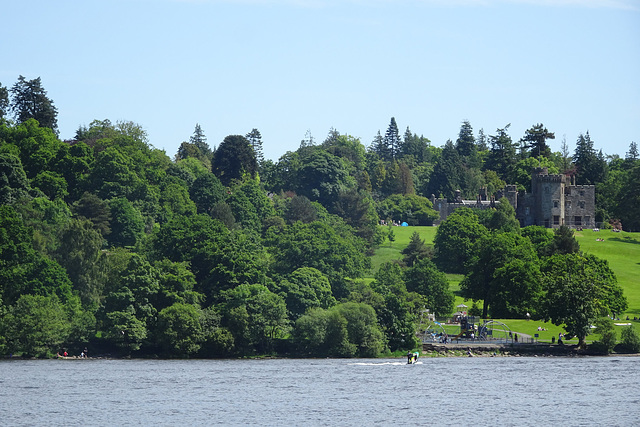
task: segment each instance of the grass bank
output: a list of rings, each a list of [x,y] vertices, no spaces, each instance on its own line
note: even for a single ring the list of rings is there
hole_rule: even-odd
[[[631,319],[640,317],[640,233],[614,232],[610,230],[592,231],[594,230],[575,231],[575,236],[579,243],[582,251],[607,260],[626,296],[629,304],[627,311],[620,316],[620,321],[615,323],[627,323],[627,315]],[[387,241],[378,249],[372,258],[372,268],[367,277],[367,281],[371,280],[381,264],[402,258],[401,252],[409,243],[412,234],[417,231],[426,244],[432,246],[437,227],[412,227],[393,227],[395,241],[391,242]],[[498,319],[515,331],[533,336],[538,333],[540,342],[551,342],[552,337],[556,338],[563,329],[548,322],[527,321],[523,319]],[[471,305],[469,301],[465,302],[459,293],[459,284],[463,277],[462,275],[448,274],[450,287],[456,296],[455,306],[462,303]],[[640,321],[630,321],[629,320],[640,334]],[[625,326],[616,326],[618,337],[621,329]],[[547,331],[537,331],[538,326]]]

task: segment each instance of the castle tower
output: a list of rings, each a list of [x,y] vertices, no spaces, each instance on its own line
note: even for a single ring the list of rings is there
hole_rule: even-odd
[[[564,196],[565,180],[563,175],[557,174],[549,174],[548,169],[546,167],[535,169],[532,175],[532,194],[534,203],[532,207],[533,211],[533,220],[535,225],[557,228],[564,223],[565,214],[564,209]]]

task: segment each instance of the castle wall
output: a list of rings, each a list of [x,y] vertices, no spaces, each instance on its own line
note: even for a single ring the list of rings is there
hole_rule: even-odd
[[[536,225],[548,228],[557,228],[562,225],[566,225],[572,228],[595,228],[595,185],[572,185],[568,176],[557,174],[549,174],[547,168],[536,168],[532,174],[532,193],[518,193],[515,185],[509,185],[497,192],[496,198],[506,197],[516,211],[516,217],[522,226]],[[434,223],[436,225],[445,220],[457,208],[463,206],[486,209],[494,206],[494,201],[486,202],[486,195],[481,192],[476,201],[461,200],[458,194],[455,201],[450,202],[446,199],[431,199],[434,207],[440,214],[440,220]]]
[[[595,186],[591,185],[573,185],[566,188],[564,201],[565,207],[565,224],[573,228],[595,228]]]

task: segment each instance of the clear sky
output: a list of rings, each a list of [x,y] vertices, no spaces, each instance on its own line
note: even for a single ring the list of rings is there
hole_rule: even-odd
[[[358,137],[368,147],[379,129],[383,135],[393,115],[402,133],[407,129],[429,138],[435,147],[456,139],[462,121],[469,120],[476,134],[481,127],[488,136],[511,122],[509,134],[517,142],[531,126],[541,122],[556,135],[551,149],[558,152],[564,136],[572,152],[579,134],[589,131],[596,149],[624,157],[632,141],[640,143],[640,0],[119,0],[24,0],[6,2],[2,5],[0,83],[10,88],[21,74],[28,79],[39,78],[57,108],[61,139],[73,138],[76,130],[96,119],[125,120],[139,123],[148,133],[150,143],[173,157],[182,141],[187,141],[199,122],[212,148],[230,134],[245,134],[255,127],[262,133],[265,157],[276,160],[288,150],[296,150],[308,130],[318,143],[324,140],[330,128]]]

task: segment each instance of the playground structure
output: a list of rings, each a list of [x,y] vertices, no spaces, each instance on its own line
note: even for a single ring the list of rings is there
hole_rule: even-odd
[[[474,340],[478,338],[478,334],[477,325],[475,325],[475,316],[460,316],[459,318],[460,330],[459,334],[452,338],[452,340],[458,340],[462,339],[469,340]]]
[[[510,343],[514,342],[514,337],[516,336],[507,325],[499,321],[493,320],[484,320],[484,322],[479,329],[478,334],[478,338],[483,341],[490,341],[496,343]]]
[[[436,321],[435,316],[430,313],[428,309],[423,309],[421,313],[420,322],[417,333],[417,336],[423,344],[426,343],[442,341],[442,337],[446,336],[447,332],[442,323]]]
[[[475,316],[469,316],[464,312],[458,312],[446,323],[438,322],[433,314],[430,314],[428,310],[423,310],[417,335],[423,344],[436,343],[463,343],[505,344],[517,342],[516,334],[512,332],[508,326],[500,321],[492,320],[482,320],[482,324],[478,323]]]

